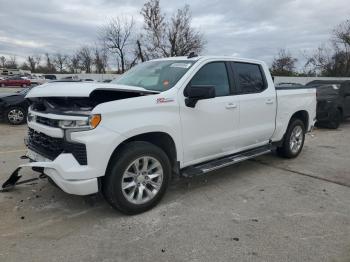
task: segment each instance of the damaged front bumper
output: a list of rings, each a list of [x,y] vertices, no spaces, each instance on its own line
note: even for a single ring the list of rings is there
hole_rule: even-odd
[[[9,178],[2,186],[2,191],[7,191],[12,189],[18,182],[22,177],[19,173],[20,170],[24,168],[30,168],[36,171],[40,170],[44,174],[49,177],[65,192],[70,194],[81,195],[88,195],[93,194],[98,192],[98,182],[97,178],[86,179],[82,180],[80,179],[68,180],[64,178],[61,174],[72,177],[80,176],[89,171],[87,166],[81,166],[75,159],[71,154],[62,154],[53,161],[47,159],[30,150],[29,149],[27,155],[33,162],[26,163],[19,166],[12,174]],[[38,159],[40,159],[40,162],[34,162]]]

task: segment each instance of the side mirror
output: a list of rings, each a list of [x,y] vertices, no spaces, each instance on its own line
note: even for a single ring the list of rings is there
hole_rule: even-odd
[[[194,108],[196,104],[199,100],[214,98],[215,96],[215,87],[213,86],[203,86],[189,85],[185,90],[184,94],[186,97],[185,102],[186,106]]]

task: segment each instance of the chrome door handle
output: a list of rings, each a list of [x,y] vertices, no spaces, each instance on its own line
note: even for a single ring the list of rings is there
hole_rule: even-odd
[[[267,104],[273,104],[274,103],[273,99],[268,99],[264,102]]]
[[[237,108],[237,104],[231,102],[227,104],[226,105],[226,109],[232,109]]]

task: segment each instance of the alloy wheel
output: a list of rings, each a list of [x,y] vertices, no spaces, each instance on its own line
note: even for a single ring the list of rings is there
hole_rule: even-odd
[[[300,149],[302,145],[304,137],[303,134],[303,130],[301,126],[297,125],[297,127],[296,125],[292,131],[290,138],[290,148],[293,154],[296,154]]]
[[[150,156],[142,156],[133,161],[126,169],[122,177],[122,191],[125,198],[130,202],[134,204],[142,204],[146,203],[155,197],[158,193],[162,185],[163,181],[163,169],[161,163],[156,159]]]

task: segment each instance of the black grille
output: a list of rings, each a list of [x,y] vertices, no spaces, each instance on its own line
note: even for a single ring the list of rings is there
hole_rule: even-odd
[[[85,144],[68,142],[61,138],[54,138],[42,133],[36,131],[30,128],[29,127],[28,134],[28,148],[53,161],[57,157],[62,153],[71,153],[76,159],[80,165],[87,165],[87,159],[86,148]]]
[[[36,116],[36,122],[41,124],[53,127],[58,127],[58,122],[60,121],[53,119],[51,119],[39,116]]]
[[[67,152],[72,153],[72,154],[76,159],[80,165],[87,165],[87,159],[86,148],[85,144],[77,143],[72,143],[66,142],[65,145],[65,152]]]
[[[63,145],[64,143],[62,138],[54,138],[41,133],[29,128],[28,135],[28,148],[32,150],[37,152],[47,158],[51,160],[54,160],[59,154],[63,152]]]

